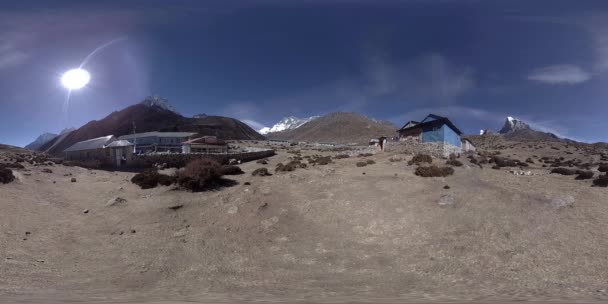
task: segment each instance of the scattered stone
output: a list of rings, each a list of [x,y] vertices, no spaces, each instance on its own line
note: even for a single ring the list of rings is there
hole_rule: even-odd
[[[559,197],[553,198],[550,202],[551,206],[558,209],[566,207],[573,207],[575,200],[572,196],[568,195],[566,196]]]
[[[442,195],[438,201],[438,204],[441,206],[445,206],[454,205],[455,203],[455,199],[453,196],[449,195]]]
[[[518,176],[530,176],[532,175],[531,171],[515,170],[509,170],[510,173],[515,175]]]
[[[83,212],[84,214],[88,214],[89,213],[89,209],[85,209]]]
[[[268,205],[268,203],[266,202],[264,203],[258,207],[258,211],[259,210],[265,209]]]
[[[445,189],[449,189],[452,188],[448,185],[446,185],[442,188]]]
[[[107,206],[113,206],[120,205],[127,202],[127,200],[123,198],[119,197],[115,197],[107,201],[106,207]]]
[[[130,233],[131,232],[133,234],[137,233],[136,232],[136,230],[135,229],[131,229]]]
[[[53,173],[53,171],[51,169],[45,168],[41,170],[41,172],[46,173]]]
[[[76,178],[71,178],[71,182],[73,183],[77,181]]]
[[[251,183],[249,182],[245,182],[244,185],[251,185]]]

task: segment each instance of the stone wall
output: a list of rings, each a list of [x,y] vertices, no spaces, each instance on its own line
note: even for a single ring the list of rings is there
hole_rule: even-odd
[[[390,142],[387,144],[386,151],[391,152],[406,153],[415,154],[419,153],[428,154],[438,158],[447,158],[451,153],[460,154],[461,152],[461,148],[453,145],[442,142],[436,142],[422,143],[416,140],[403,140],[395,142]]]
[[[134,163],[140,166],[150,166],[156,164],[165,164],[169,167],[182,167],[194,159],[201,158],[208,158],[213,159],[222,164],[227,164],[231,159],[235,159],[244,162],[270,157],[275,155],[275,151],[266,149],[266,150],[261,149],[252,151],[221,154],[210,154],[192,153],[188,154],[174,153],[161,153],[138,155],[134,155]]]

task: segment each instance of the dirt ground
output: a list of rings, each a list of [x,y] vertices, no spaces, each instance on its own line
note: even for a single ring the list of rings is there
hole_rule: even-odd
[[[17,181],[0,186],[0,298],[63,299],[204,299],[221,302],[225,299],[296,299],[300,300],[345,299],[448,299],[473,300],[523,299],[608,300],[608,188],[591,187],[591,180],[575,180],[573,176],[553,175],[538,162],[527,168],[532,176],[519,176],[509,173],[507,168],[492,170],[487,164],[482,170],[462,157],[463,167],[455,167],[455,174],[444,178],[423,178],[414,175],[415,166],[408,166],[409,155],[389,151],[365,158],[334,159],[331,164],[274,174],[275,165],[294,155],[281,150],[265,165],[250,162],[240,165],[246,174],[229,177],[239,184],[216,191],[194,193],[178,190],[173,186],[143,190],[130,182],[133,173],[90,170],[78,167],[26,165],[26,169],[14,170]],[[526,144],[505,148],[500,154],[520,159],[544,155],[586,158],[597,161],[597,157],[569,148],[530,148]],[[265,177],[252,176],[250,172],[259,167],[268,167],[274,175]],[[340,153],[302,150],[302,156],[316,154],[335,155]],[[355,163],[371,158],[376,163],[358,168]],[[389,162],[393,156],[402,157],[403,161]],[[444,164],[445,160],[434,159],[435,164]]]

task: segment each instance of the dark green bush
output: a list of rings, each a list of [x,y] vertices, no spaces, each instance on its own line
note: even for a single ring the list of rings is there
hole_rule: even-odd
[[[432,158],[430,155],[424,154],[417,154],[411,159],[413,160],[408,161],[408,165],[412,165],[414,164],[418,165],[422,163],[432,163]]]

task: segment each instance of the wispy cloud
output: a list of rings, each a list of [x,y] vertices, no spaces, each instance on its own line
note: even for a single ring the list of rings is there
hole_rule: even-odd
[[[533,70],[528,74],[527,79],[543,83],[555,85],[558,84],[576,84],[591,80],[592,75],[576,65],[568,64],[561,64],[559,65],[555,65],[538,68]]]

